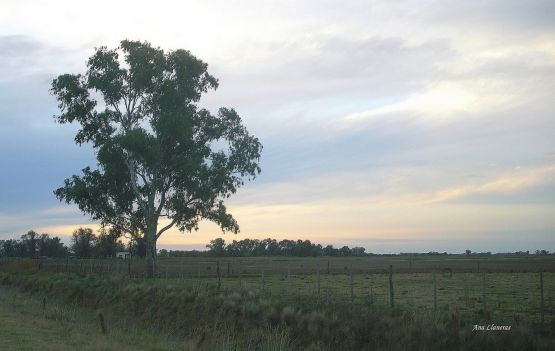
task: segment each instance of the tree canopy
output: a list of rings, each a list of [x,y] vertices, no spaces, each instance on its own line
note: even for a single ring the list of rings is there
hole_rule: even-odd
[[[14,239],[4,240],[0,240],[0,257],[28,257],[32,258],[45,257],[64,257],[68,254],[68,250],[58,237],[52,237],[47,233],[39,234],[33,230],[29,230],[26,234],[22,235],[19,240]]]
[[[118,48],[112,49],[101,47],[88,59],[86,74],[62,74],[52,82],[51,92],[57,98],[61,113],[54,118],[60,123],[77,123],[80,127],[75,137],[76,144],[90,143],[95,151],[98,167],[94,169],[87,165],[80,175],[73,175],[54,193],[60,200],[77,204],[79,208],[104,226],[109,226],[138,240],[143,239],[146,244],[148,272],[151,276],[155,273],[156,240],[168,229],[175,226],[182,232],[197,229],[200,219],[216,222],[224,231],[239,232],[239,226],[222,201],[237,191],[240,186],[260,173],[259,160],[262,148],[260,141],[249,133],[234,109],[220,108],[216,115],[196,105],[204,92],[218,87],[218,80],[207,72],[207,64],[185,50],[164,51],[145,42],[123,40]]]

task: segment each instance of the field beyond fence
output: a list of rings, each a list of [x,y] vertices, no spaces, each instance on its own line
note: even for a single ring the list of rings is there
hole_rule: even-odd
[[[188,285],[200,289],[217,289],[223,293],[241,290],[250,290],[287,302],[311,301],[315,305],[323,304],[329,307],[347,301],[354,310],[363,308],[391,306],[405,310],[418,311],[456,312],[472,320],[489,314],[499,322],[510,322],[517,318],[538,322],[555,317],[555,257],[503,257],[425,256],[411,257],[395,256],[380,257],[310,258],[266,257],[236,258],[158,258],[158,279],[171,280],[172,284]],[[0,262],[0,270],[10,266],[22,267],[26,265],[35,269],[48,272],[74,272],[83,274],[112,275],[136,279],[144,279],[145,265],[143,260],[135,258],[130,260],[112,259],[84,259],[4,260]]]

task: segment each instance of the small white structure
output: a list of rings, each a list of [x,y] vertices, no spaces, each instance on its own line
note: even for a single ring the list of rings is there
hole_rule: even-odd
[[[117,252],[116,254],[116,258],[121,259],[129,259],[131,256],[130,252],[126,251],[124,252]]]

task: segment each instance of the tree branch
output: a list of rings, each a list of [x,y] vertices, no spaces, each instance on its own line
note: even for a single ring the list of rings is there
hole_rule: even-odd
[[[158,239],[161,235],[164,232],[169,229],[173,226],[174,226],[177,221],[177,219],[173,219],[169,224],[164,227],[160,229],[156,235],[156,239]]]

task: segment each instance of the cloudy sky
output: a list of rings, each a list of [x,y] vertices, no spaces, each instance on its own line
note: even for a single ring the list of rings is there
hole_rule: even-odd
[[[220,106],[235,107],[251,132],[259,137],[264,145],[261,176],[241,189],[228,203],[241,226],[240,235],[225,234],[225,240],[269,237],[313,240],[324,244],[365,246],[371,252],[449,251],[491,251],[555,249],[555,2],[551,1],[280,1],[99,1],[91,2],[2,0],[0,10],[0,239],[19,236],[30,229],[67,236],[78,226],[93,224],[74,207],[57,202],[52,192],[67,178],[95,160],[91,149],[73,144],[76,127],[55,124],[56,102],[48,91],[50,82],[59,74],[85,72],[85,62],[97,45],[117,46],[122,38],[146,40],[165,49],[185,48],[209,64],[209,71],[220,79],[220,88],[201,99],[201,105],[215,111]],[[213,225],[204,223],[195,233],[168,232],[161,239],[159,247],[176,248],[200,247],[222,233]]]

